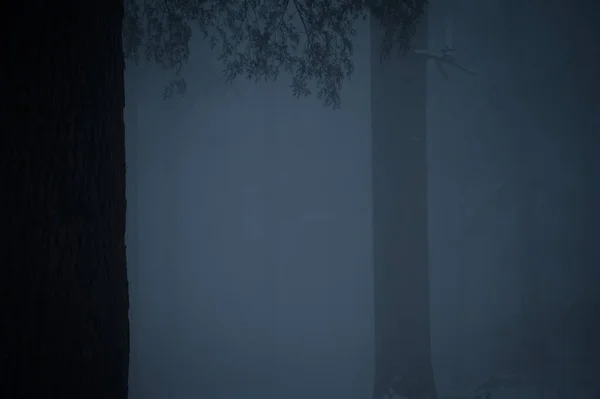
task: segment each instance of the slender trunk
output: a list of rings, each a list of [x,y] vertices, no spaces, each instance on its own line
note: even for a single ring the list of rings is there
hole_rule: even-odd
[[[1,398],[100,398],[125,399],[127,395],[129,336],[125,242],[125,161],[123,109],[124,105],[123,58],[121,35],[123,3],[115,0],[101,1],[13,2],[3,7],[0,40],[2,51],[2,133],[0,137],[0,185],[5,203],[1,214],[0,339]]]
[[[374,224],[375,362],[375,397],[380,398],[392,389],[398,394],[408,398],[435,398],[435,393],[431,357],[429,314],[428,244],[427,233],[427,170],[426,147],[426,59],[408,55],[404,57],[392,56],[389,61],[380,62],[380,34],[377,23],[372,20],[372,86],[371,109],[373,142],[372,155]],[[413,47],[427,47],[427,24],[424,16],[413,41]]]

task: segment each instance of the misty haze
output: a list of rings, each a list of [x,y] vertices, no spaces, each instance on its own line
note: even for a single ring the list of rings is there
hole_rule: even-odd
[[[597,267],[588,247],[586,190],[596,190],[582,152],[590,135],[597,135],[598,97],[592,105],[582,99],[584,65],[574,56],[576,44],[565,33],[559,3],[549,6],[532,22],[536,7],[511,12],[505,2],[432,2],[412,47],[435,51],[447,45],[465,71],[447,63],[421,60],[419,51],[379,64],[367,22],[360,24],[355,40],[355,74],[343,84],[340,110],[332,111],[313,96],[297,99],[290,94],[290,78],[283,73],[275,82],[223,81],[219,62],[206,43],[193,38],[191,59],[184,70],[188,85],[186,95],[163,101],[160,95],[170,76],[154,66],[141,65],[127,70],[126,125],[128,166],[128,248],[132,331],[130,398],[365,398],[371,396],[377,366],[375,338],[386,340],[389,333],[376,331],[377,295],[393,302],[394,288],[402,289],[404,283],[374,280],[374,269],[402,268],[420,256],[410,247],[426,245],[429,259],[429,304],[396,304],[397,317],[405,323],[429,317],[433,373],[438,397],[559,398],[596,398],[598,327]],[[409,209],[401,209],[413,182],[418,191],[422,172],[428,176],[426,203],[428,234],[422,234]],[[399,147],[426,139],[426,163],[399,158],[420,156]],[[397,341],[413,339],[413,325],[390,331]],[[392,383],[379,391],[382,396],[426,398],[394,391]],[[415,345],[409,342],[386,349],[398,356]],[[403,221],[415,227],[414,235],[407,227],[392,225]],[[397,292],[398,302],[411,297]],[[398,374],[403,360],[395,358]]]
[[[176,0],[142,2],[168,16],[169,31],[156,18],[133,24],[135,0],[126,0],[124,22],[121,2],[110,17],[90,17],[105,6],[93,1],[95,12],[73,5],[72,14],[52,13],[59,34],[38,39],[56,59],[68,60],[46,73],[32,49],[26,81],[31,93],[46,93],[43,82],[65,79],[63,94],[17,95],[13,104],[54,104],[20,114],[18,106],[5,107],[9,127],[18,114],[24,133],[8,147],[9,172],[27,176],[6,189],[11,195],[2,260],[22,256],[0,275],[2,298],[1,351],[0,398],[66,398],[70,392],[88,399],[600,399],[600,154],[600,1],[429,0],[412,36],[408,9],[423,7],[424,1],[316,0],[225,2]],[[242,47],[214,46],[201,33],[221,20],[209,11],[211,4],[228,8],[223,21],[270,19],[245,48],[257,58],[242,58],[257,71],[226,63]],[[312,48],[307,64],[288,60],[286,50],[268,48],[284,30],[269,32],[276,20],[298,25],[297,47]],[[325,27],[350,35],[344,45],[326,38]],[[33,136],[33,112],[52,135]],[[148,43],[136,36],[136,27],[148,28]],[[80,41],[69,21],[89,37]],[[93,49],[87,59],[71,49]],[[186,31],[184,11],[195,16]],[[166,43],[167,53],[152,41]]]

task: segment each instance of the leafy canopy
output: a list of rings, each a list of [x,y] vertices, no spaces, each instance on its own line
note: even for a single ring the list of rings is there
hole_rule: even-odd
[[[185,81],[180,73],[190,54],[189,42],[192,36],[192,25],[196,24],[204,39],[209,41],[211,48],[219,48],[225,81],[231,81],[240,75],[253,80],[275,80],[282,69],[292,77],[291,88],[295,96],[305,96],[311,94],[307,83],[314,82],[318,90],[317,96],[326,106],[339,107],[342,80],[353,73],[352,53],[353,49],[352,39],[356,34],[354,22],[372,15],[380,24],[382,32],[382,57],[386,58],[395,46],[401,54],[407,51],[417,23],[424,10],[427,0],[125,0],[125,13],[123,31],[124,52],[127,58],[137,62],[142,51],[148,62],[154,62],[174,72],[175,78],[165,90],[165,97],[185,90]]]

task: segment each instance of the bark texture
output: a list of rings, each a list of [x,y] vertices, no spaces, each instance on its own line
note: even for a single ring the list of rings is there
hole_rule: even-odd
[[[372,76],[371,80],[372,156],[374,224],[375,359],[375,398],[380,399],[391,387],[397,394],[410,399],[432,399],[436,396],[434,384],[431,357],[429,307],[428,222],[426,116],[426,58],[409,54],[404,57],[394,55],[389,61],[379,62],[381,37],[376,24],[372,22]],[[414,48],[427,48],[427,19],[425,15],[417,28],[417,33],[412,42]]]
[[[3,5],[0,13],[1,83],[0,185],[4,204],[0,211],[0,395],[3,399],[22,398],[127,398],[129,337],[128,324],[128,294],[124,237],[125,227],[125,165],[123,108],[124,104],[123,57],[121,38],[123,3],[117,0],[65,1],[51,2],[36,0]]]

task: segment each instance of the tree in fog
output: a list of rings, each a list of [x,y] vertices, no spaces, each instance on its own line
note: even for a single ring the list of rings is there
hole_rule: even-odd
[[[426,59],[413,54],[402,57],[395,57],[382,64],[379,52],[373,51],[371,57],[371,103],[373,231],[375,370],[374,396],[378,399],[394,395],[407,398],[436,398],[432,367],[430,333],[429,290],[427,170],[427,76]],[[412,43],[416,47],[428,47],[427,15],[420,22]],[[386,35],[375,23],[371,25],[371,44],[374,49],[379,47],[381,37]]]
[[[341,82],[353,73],[353,38],[356,33],[354,24],[357,19],[366,19],[369,14],[379,21],[383,31],[382,55],[387,55],[395,48],[401,51],[407,50],[417,22],[423,11],[425,0],[223,0],[149,0],[140,4],[135,0],[126,0],[123,36],[125,55],[137,61],[143,49],[147,61],[155,62],[174,72],[175,78],[165,90],[165,97],[185,90],[185,81],[181,73],[190,53],[189,43],[193,32],[192,26],[197,24],[201,34],[219,54],[219,59],[224,64],[224,79],[230,81],[239,76],[257,80],[275,80],[282,70],[292,75],[291,89],[296,96],[310,95],[309,81],[317,84],[317,96],[328,106],[339,107]]]
[[[183,89],[180,71],[188,56],[193,23],[220,50],[227,80],[239,75],[250,78],[274,78],[282,69],[293,76],[292,91],[299,96],[309,94],[308,81],[314,81],[325,104],[338,106],[341,81],[351,73],[353,21],[370,12],[380,23],[384,32],[384,49],[406,49],[425,0],[339,0],[245,1],[159,0],[142,2],[65,0],[60,2],[13,2],[2,11],[11,28],[2,32],[2,111],[4,131],[0,139],[2,166],[1,184],[6,202],[2,213],[2,249],[0,353],[3,383],[0,389],[2,398],[74,397],[126,399],[127,395],[129,339],[128,294],[124,239],[125,221],[124,80],[124,55],[135,58],[139,53],[175,72],[174,89]]]

